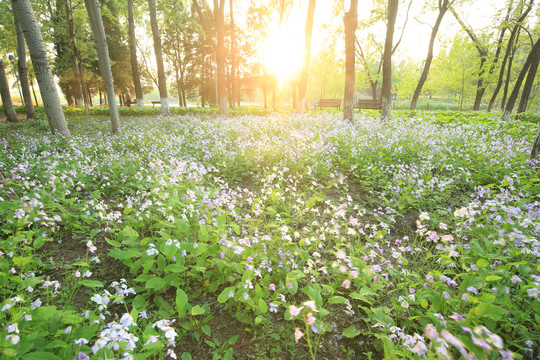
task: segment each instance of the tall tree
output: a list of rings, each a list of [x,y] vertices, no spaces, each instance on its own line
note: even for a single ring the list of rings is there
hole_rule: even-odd
[[[2,102],[5,115],[8,122],[18,122],[18,117],[15,110],[11,97],[10,90],[5,71],[5,69],[2,58],[0,61],[0,94]]]
[[[111,67],[107,42],[98,0],[85,0],[85,4],[88,14],[97,50],[99,66],[101,75],[106,89],[112,128],[113,133],[118,133],[120,130],[119,114],[115,96],[114,84]]]
[[[16,31],[17,45],[17,54],[18,62],[17,60],[20,84],[22,91],[24,102],[26,115],[28,119],[33,119],[35,115],[35,110],[32,101],[28,79],[26,60],[26,49],[24,36],[23,31],[15,16],[14,17],[14,23]]]
[[[158,87],[160,95],[161,107],[161,115],[170,115],[167,87],[164,66],[160,32],[157,19],[156,0],[148,0],[149,9],[150,13],[150,18],[152,30],[154,49],[156,60],[158,72]]]
[[[306,111],[306,99],[308,77],[311,57],[311,49],[312,35],[314,19],[316,0],[309,0],[308,8],[307,17],[305,25],[305,34],[304,47],[303,62],[299,80],[298,85],[297,112],[302,113]]]
[[[344,105],[343,109],[344,113],[344,120],[353,121],[354,101],[355,68],[355,33],[357,25],[357,16],[358,0],[351,0],[349,9],[345,14],[344,18],[345,36],[345,65],[346,71],[345,78]]]
[[[230,11],[230,18],[231,24],[230,22],[231,30],[230,34],[231,42],[231,95],[232,99],[231,103],[233,108],[235,107],[235,103],[239,96],[237,95],[238,89],[237,75],[236,44],[236,31],[234,19],[234,0],[229,0],[230,8],[229,13]]]
[[[67,21],[68,25],[69,36],[71,48],[71,58],[73,78],[72,82],[75,88],[76,100],[76,104],[80,107],[84,105],[86,109],[88,109],[88,105],[84,96],[83,95],[83,88],[81,79],[81,75],[79,71],[78,58],[78,53],[76,43],[74,25],[73,15],[71,1],[69,0],[64,0],[64,4],[66,16]]]
[[[511,30],[510,36],[506,44],[506,50],[501,65],[497,82],[488,106],[488,111],[492,110],[501,87],[502,86],[507,63],[509,63],[509,67],[511,67],[511,56],[515,48],[515,44],[517,41],[521,27],[521,24],[526,18],[531,11],[535,0],[520,0],[514,13],[517,14],[511,18],[514,25]]]
[[[129,38],[129,45],[130,53],[131,67],[136,98],[137,107],[144,107],[144,101],[139,72],[137,60],[137,53],[135,32],[134,9],[134,5],[133,7],[134,0],[128,0],[128,16]]]
[[[438,0],[437,3],[438,14],[434,25],[432,30],[428,47],[428,52],[424,63],[424,67],[416,88],[411,101],[410,105],[410,109],[412,110],[416,109],[417,103],[421,93],[423,87],[428,77],[429,72],[433,58],[433,50],[438,31],[442,22],[444,16],[449,8],[456,0]]]
[[[533,58],[529,67],[526,81],[525,82],[520,101],[517,112],[520,113],[527,111],[527,107],[529,100],[530,95],[533,87],[537,72],[540,61],[540,49],[537,49],[537,52]]]
[[[388,0],[387,21],[387,27],[385,45],[383,57],[383,69],[382,92],[381,98],[382,104],[381,116],[383,121],[386,121],[389,117],[391,113],[392,99],[392,64],[393,42],[394,29],[399,5],[399,0]]]
[[[225,30],[224,21],[224,12],[225,0],[213,0],[213,20],[214,30],[212,27],[204,13],[202,8],[198,1],[199,0],[192,0],[202,26],[209,42],[211,44],[214,51],[217,71],[217,98],[220,115],[228,115],[226,76],[225,62],[226,58],[225,53],[224,34]],[[217,41],[213,41],[213,31],[215,31]]]
[[[503,119],[507,120],[512,111],[519,94],[523,81],[528,73],[533,76],[533,80],[531,80],[530,84],[531,88],[540,60],[540,37],[534,44],[520,72],[516,81],[512,92],[504,109],[503,115]],[[528,91],[530,92],[530,88]]]
[[[52,134],[60,134],[64,136],[70,136],[70,134],[61,105],[60,100],[47,58],[46,47],[31,5],[29,0],[11,0],[15,15],[22,28],[31,58],[34,70],[39,86],[45,110]]]

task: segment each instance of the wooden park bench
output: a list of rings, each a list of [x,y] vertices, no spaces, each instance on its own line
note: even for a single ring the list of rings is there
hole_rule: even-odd
[[[339,110],[340,110],[341,104],[341,99],[318,99],[320,100],[316,103],[314,105],[315,108],[319,107],[320,109],[324,107],[333,107],[338,109]]]
[[[360,99],[355,103],[354,108],[359,110],[364,109],[381,110],[382,108],[382,101],[379,99]]]
[[[155,105],[161,105],[161,101],[151,101],[151,102],[154,108]]]

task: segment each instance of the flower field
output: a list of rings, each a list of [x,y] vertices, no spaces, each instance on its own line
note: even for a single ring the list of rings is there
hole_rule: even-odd
[[[122,134],[112,135],[106,117],[70,118],[71,140],[50,136],[39,123],[0,125],[0,336],[1,359],[414,359],[418,358],[465,359],[532,359],[540,356],[540,163],[528,158],[538,124],[518,121],[500,122],[494,114],[449,112],[397,113],[384,124],[375,113],[359,115],[353,124],[343,121],[339,114],[321,112],[303,115],[282,113],[263,116],[243,115],[228,118],[206,115],[123,117]]]

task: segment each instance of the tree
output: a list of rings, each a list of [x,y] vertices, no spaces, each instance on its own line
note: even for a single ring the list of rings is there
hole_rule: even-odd
[[[298,84],[297,112],[302,113],[306,111],[306,97],[308,77],[310,64],[311,52],[311,46],[316,0],[309,0],[308,8],[307,17],[305,25],[305,34],[304,49],[303,62]]]
[[[233,7],[234,0],[229,0],[230,8],[230,25],[231,29],[230,31],[231,53],[231,100],[232,108],[236,107],[235,106],[235,101],[238,101],[238,105],[239,107],[238,83],[237,78],[238,66],[236,56],[237,58],[236,49],[236,31],[234,19],[234,5]]]
[[[112,128],[113,133],[118,133],[120,130],[119,113],[115,97],[114,84],[110,62],[107,42],[100,9],[99,7],[98,0],[85,0],[85,4],[88,14],[97,50],[100,72],[106,89]]]
[[[14,12],[18,22],[21,25],[32,61],[35,74],[40,88],[45,110],[52,134],[60,134],[69,138],[70,134],[60,102],[47,57],[45,44],[29,0],[11,0]]]
[[[16,31],[17,43],[17,55],[18,73],[24,101],[26,115],[28,119],[33,119],[35,115],[35,111],[31,96],[28,80],[27,68],[26,63],[26,52],[25,41],[23,31],[15,16],[14,17],[14,23]]]
[[[148,0],[149,9],[150,13],[150,18],[152,30],[154,49],[156,60],[158,72],[158,86],[160,95],[161,105],[161,115],[168,115],[170,114],[166,80],[164,66],[160,32],[157,19],[156,2],[155,0]]]
[[[79,63],[75,36],[74,23],[72,8],[70,0],[64,0],[64,5],[65,9],[66,17],[68,24],[69,36],[71,48],[71,57],[73,77],[73,84],[75,88],[76,98],[76,104],[80,107],[84,104],[87,115],[89,113],[88,106],[87,97],[82,95],[84,92],[81,78],[82,77],[78,63]]]
[[[15,110],[11,97],[10,90],[5,71],[5,69],[2,58],[0,61],[0,94],[2,102],[5,115],[8,122],[18,122],[18,117]]]
[[[429,72],[433,58],[433,50],[438,31],[441,24],[444,16],[449,8],[456,0],[437,0],[438,15],[432,30],[428,47],[428,52],[424,63],[424,67],[421,75],[412,98],[410,105],[410,109],[412,110],[416,109],[418,99],[419,99],[423,87],[428,77]]]
[[[214,29],[212,29],[212,25],[205,16],[202,8],[198,1],[199,0],[193,0],[193,4],[198,14],[199,19],[209,42],[212,46],[215,56],[217,75],[217,98],[220,115],[228,115],[228,111],[226,77],[226,59],[224,37],[225,28],[224,21],[224,12],[225,0],[213,0],[213,23]],[[213,39],[214,30],[215,32],[216,40]]]
[[[525,0],[520,0],[514,12],[516,15],[512,19],[513,26],[508,40],[506,44],[506,51],[501,65],[497,82],[488,106],[488,111],[492,110],[496,99],[502,85],[507,64],[508,62],[508,73],[510,73],[513,55],[512,55],[515,50],[515,45],[519,37],[519,32],[521,29],[521,24],[526,18],[532,9],[535,0],[529,0],[529,3]],[[510,2],[509,6],[513,5]]]
[[[128,0],[128,16],[129,38],[130,59],[131,63],[131,67],[136,98],[137,107],[144,107],[144,101],[139,72],[137,58],[135,31],[134,13],[133,4],[134,0]]]
[[[399,4],[399,0],[389,0],[388,3],[386,40],[383,57],[383,69],[382,92],[381,98],[382,104],[381,116],[383,121],[386,121],[389,117],[391,113],[392,97],[392,91],[391,87],[392,81],[392,54],[394,50],[393,47],[393,38],[395,25]]]
[[[530,87],[532,87],[536,73],[540,60],[540,37],[534,44],[519,74],[515,84],[512,92],[504,109],[503,115],[503,119],[507,120],[512,111],[518,96],[523,81],[528,72],[530,77],[527,80],[529,88],[526,92],[530,93]],[[528,98],[528,95],[525,96]]]
[[[357,14],[358,0],[351,0],[350,4],[349,11],[345,13],[344,19],[345,33],[345,66],[346,70],[345,79],[344,104],[343,110],[344,112],[344,120],[353,121],[354,101],[355,66],[355,33],[357,25]]]

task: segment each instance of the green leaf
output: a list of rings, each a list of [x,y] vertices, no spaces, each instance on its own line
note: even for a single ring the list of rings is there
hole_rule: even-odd
[[[262,315],[258,315],[255,319],[254,324],[257,325],[261,323],[263,319],[263,316]]]
[[[110,251],[108,255],[118,260],[123,260],[135,257],[139,257],[143,254],[142,253],[135,249],[131,249],[127,250],[124,251],[117,248],[115,248]]]
[[[205,309],[202,307],[198,305],[195,305],[191,310],[191,314],[195,316],[197,315],[201,315],[205,313]]]
[[[33,245],[34,249],[38,249],[42,247],[45,243],[46,242],[46,238],[39,236],[41,237],[38,237],[33,241]]]
[[[497,281],[502,279],[502,277],[500,276],[494,275],[490,275],[485,278],[485,281],[489,281],[487,282],[493,281]]]
[[[41,351],[37,351],[35,352],[29,353],[23,356],[22,359],[25,360],[61,360],[61,358],[52,353],[48,352]]]
[[[355,326],[351,326],[344,330],[343,335],[344,336],[348,338],[353,338],[359,335],[360,334],[359,330],[357,330]]]
[[[502,319],[506,314],[508,312],[502,307],[486,303],[481,303],[478,306],[470,310],[469,313],[473,316],[478,318],[484,316],[492,319],[498,321]]]
[[[63,341],[59,340],[55,340],[47,344],[44,348],[47,349],[61,348],[65,348],[67,345],[67,343]]]
[[[147,281],[145,288],[150,289],[154,289],[155,291],[159,291],[163,289],[163,288],[167,286],[167,284],[164,279],[163,279],[159,277],[154,277]]]
[[[188,297],[186,293],[181,289],[177,289],[176,302],[176,309],[178,313],[179,319],[182,319],[185,315],[187,309],[188,301]]]
[[[92,288],[99,288],[104,287],[103,283],[101,281],[95,280],[81,280],[80,283],[81,285]]]
[[[227,287],[221,292],[217,299],[219,303],[225,303],[230,297],[229,295],[231,291],[234,298],[234,287]]]
[[[120,247],[121,245],[120,243],[109,238],[105,237],[105,241],[109,244],[115,247]]]
[[[268,306],[265,301],[261,298],[260,298],[258,302],[258,304],[259,308],[262,313],[266,313],[268,310]]]
[[[346,302],[348,300],[345,297],[341,296],[332,296],[328,301],[329,304],[342,304]]]
[[[232,360],[233,358],[233,349],[231,348],[229,348],[225,354],[223,358],[223,360]]]
[[[480,258],[476,263],[477,267],[479,268],[483,268],[489,265],[490,264],[486,259]]]
[[[363,301],[369,304],[372,304],[370,297],[371,297],[377,294],[372,290],[369,287],[365,286],[360,291],[352,293],[349,295],[352,299],[359,300]]]
[[[181,356],[181,360],[192,360],[192,357],[190,353],[188,352],[183,352]]]

